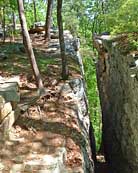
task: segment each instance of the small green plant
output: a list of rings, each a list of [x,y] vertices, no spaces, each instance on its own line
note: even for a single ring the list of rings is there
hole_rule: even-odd
[[[138,35],[137,35],[133,33],[129,33],[128,36],[129,45],[132,50],[138,50]]]
[[[132,47],[136,50],[138,50],[138,40],[132,40],[131,43]]]

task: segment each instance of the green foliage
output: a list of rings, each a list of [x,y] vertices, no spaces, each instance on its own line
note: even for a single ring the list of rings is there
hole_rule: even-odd
[[[24,6],[25,6],[25,12],[28,28],[29,28],[33,25],[35,21],[34,16],[34,9],[33,2],[31,1],[28,3],[27,1]],[[46,6],[45,2],[41,0],[42,1],[36,1],[36,9],[37,21],[45,21],[46,13]]]
[[[81,11],[80,8],[79,9],[79,11],[78,8],[79,6],[80,7],[79,1],[74,1],[74,2],[66,0],[68,1],[64,2],[63,7],[63,16],[64,28],[70,30],[73,35],[76,36],[78,32],[79,26],[79,21],[78,17]]]
[[[125,0],[127,1],[122,0],[122,4],[119,8],[115,9],[113,9],[113,11],[105,15],[106,19],[109,30],[114,33],[129,32],[137,32],[138,28],[137,22],[138,20],[138,15],[137,11],[138,5],[138,1],[132,0]]]
[[[87,94],[89,105],[90,116],[94,130],[94,132],[96,140],[96,146],[97,152],[100,147],[101,141],[101,115],[100,104],[99,99],[97,86],[96,73],[95,65],[92,59],[94,55],[93,54],[91,50],[90,49],[92,48],[86,48],[82,50],[82,54],[84,66],[85,72],[85,78],[87,85]]]
[[[29,61],[25,52],[23,44],[17,43],[12,44],[10,43],[6,43],[0,47],[0,52],[3,52],[7,57],[6,62],[1,63],[0,66],[1,69],[5,69],[10,75],[10,73],[15,74],[20,74],[22,70],[27,72],[28,68],[30,65]],[[37,62],[38,65],[42,73],[46,73],[47,69],[47,66],[50,64],[57,64],[56,59],[52,57],[45,57],[45,54],[41,53],[43,52],[38,52],[35,48],[34,50]]]
[[[138,50],[138,40],[137,36],[138,38],[137,34],[129,33],[128,35],[129,49],[132,50],[136,50],[134,51]]]
[[[137,49],[138,51],[138,40],[134,40],[136,39],[132,40],[132,45],[136,51]]]
[[[18,10],[17,9],[17,0],[9,0],[10,8],[14,11]]]
[[[47,66],[50,64],[56,64],[55,61],[56,60],[51,57],[44,58],[46,57],[42,54],[36,53],[36,58],[38,65],[38,66],[41,71],[42,72],[46,72],[47,70]]]

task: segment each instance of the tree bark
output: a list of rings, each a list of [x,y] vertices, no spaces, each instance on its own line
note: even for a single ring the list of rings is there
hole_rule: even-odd
[[[22,29],[23,38],[23,42],[27,53],[31,64],[34,76],[35,76],[36,82],[37,85],[40,90],[43,90],[44,86],[43,88],[43,84],[40,74],[36,61],[33,50],[31,43],[30,38],[27,27],[26,19],[25,17],[24,10],[23,1],[21,0],[17,0],[18,4],[18,8],[20,20],[21,25]]]
[[[3,33],[3,43],[5,43],[6,36],[6,32],[5,21],[5,7],[3,7],[3,20],[2,18],[3,22],[2,20]]]
[[[12,32],[12,41],[14,42],[15,41],[15,37],[13,36],[15,36],[16,26],[16,17],[14,11],[12,13],[12,21],[13,25]]]
[[[34,13],[34,21],[37,22],[37,18],[36,9],[36,2],[37,1],[33,0]]]
[[[67,80],[69,75],[67,63],[67,59],[65,53],[65,45],[63,31],[62,15],[62,0],[58,0],[57,3],[57,20],[59,32],[59,36],[60,48],[61,52],[62,64],[62,78],[63,80]]]
[[[15,33],[16,27],[16,17],[14,11],[12,13],[13,25],[13,29]]]
[[[51,23],[52,12],[53,0],[48,0],[47,9],[46,19],[45,30],[45,40],[48,41],[49,41],[51,37],[50,33]]]

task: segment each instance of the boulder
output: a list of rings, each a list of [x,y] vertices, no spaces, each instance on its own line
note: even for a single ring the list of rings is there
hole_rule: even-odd
[[[10,102],[7,102],[7,104],[6,102],[0,110],[0,121],[1,121],[12,111],[12,107]]]
[[[0,80],[1,85],[0,83],[0,95],[4,98],[6,102],[11,102],[12,101],[19,102],[20,100],[20,96],[18,91],[19,91],[18,83],[16,82],[3,82],[3,84]]]

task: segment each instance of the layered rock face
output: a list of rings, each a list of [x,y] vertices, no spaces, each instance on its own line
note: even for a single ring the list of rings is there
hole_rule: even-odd
[[[94,42],[97,49],[99,53],[99,58],[97,64],[97,75],[99,91],[101,103],[103,120],[103,140],[106,159],[108,161],[110,168],[110,173],[137,173],[138,169],[138,117],[137,119],[138,113],[138,83],[137,52],[136,50],[130,50],[129,38],[125,35],[116,37],[106,36],[96,36]]]

